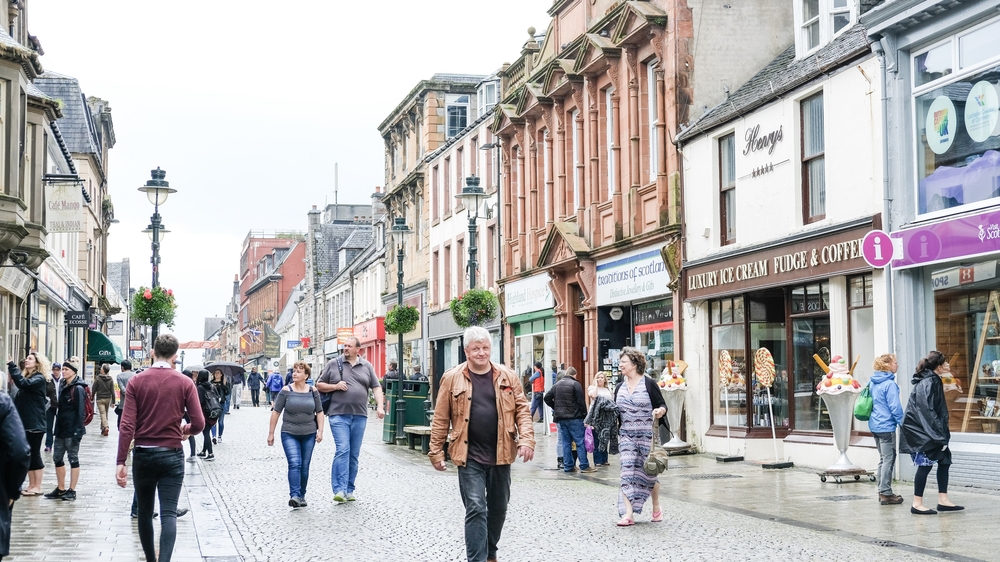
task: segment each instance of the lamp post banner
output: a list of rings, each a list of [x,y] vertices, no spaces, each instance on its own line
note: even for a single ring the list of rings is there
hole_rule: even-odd
[[[81,186],[74,182],[49,183],[45,188],[46,200],[46,229],[50,233],[84,232],[84,207]]]

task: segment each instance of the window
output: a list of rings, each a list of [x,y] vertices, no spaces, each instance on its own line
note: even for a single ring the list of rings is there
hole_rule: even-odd
[[[465,286],[464,282],[468,275],[466,263],[466,256],[464,240],[457,240],[456,245],[456,267],[457,295],[463,295]]]
[[[832,431],[829,415],[816,392],[816,386],[826,374],[812,356],[817,355],[829,365],[831,355],[830,348],[829,285],[825,282],[791,288],[792,360],[792,367],[795,403],[794,414],[794,429],[804,431]]]
[[[446,137],[451,138],[457,135],[466,128],[468,121],[468,116],[470,97],[469,95],[463,95],[447,94],[446,97]]]
[[[487,82],[480,85],[477,92],[478,117],[481,117],[491,110],[492,110],[496,103],[497,82],[493,81],[491,82]]]
[[[735,242],[736,234],[736,190],[735,161],[735,134],[729,134],[719,140],[720,182],[720,222],[721,244],[726,245]]]
[[[647,116],[648,128],[647,132],[649,140],[649,182],[655,181],[658,171],[658,147],[657,128],[658,124],[656,86],[656,81],[655,72],[657,61],[654,60],[646,64],[647,74],[646,78],[647,88],[647,97],[648,103]]]
[[[874,317],[872,304],[873,298],[873,278],[871,274],[867,274],[847,279],[848,301],[849,343],[849,358],[855,358],[859,355],[863,358],[873,358],[879,355],[875,350]],[[866,385],[873,370],[860,363],[854,374],[860,384]],[[867,422],[855,421],[855,430],[869,432]]]
[[[994,205],[1000,197],[1000,136],[996,135],[1000,98],[995,85],[1000,79],[1000,19],[995,18],[985,24],[957,33],[946,40],[915,54],[913,58],[913,103],[917,169],[916,214],[935,216]]]
[[[821,93],[801,101],[802,159],[802,186],[803,208],[803,223],[810,223],[825,218],[825,192],[824,121],[823,94]]]
[[[573,167],[571,175],[572,179],[573,203],[573,207],[572,211],[575,215],[576,210],[581,207],[580,177],[582,173],[582,163],[580,158],[581,150],[580,144],[581,140],[578,136],[576,123],[579,116],[579,110],[574,110],[571,114],[571,120],[572,124],[570,128],[571,135],[572,157],[572,161]]]
[[[443,195],[439,188],[441,188],[440,181],[440,172],[438,166],[433,166],[431,177],[432,183],[431,196],[432,218],[435,220],[439,218],[440,212],[440,204],[439,202]]]
[[[443,184],[442,194],[443,204],[443,213],[448,216],[451,212],[452,199],[454,194],[452,190],[451,173],[451,162],[450,157],[444,159]]]
[[[441,306],[445,304],[443,300],[441,300],[442,292],[440,266],[441,268],[440,257],[440,252],[436,249],[432,255],[431,269],[432,293],[431,299],[436,305]]]
[[[456,187],[456,195],[460,194],[465,184],[464,167],[464,151],[462,147],[456,148],[455,157],[455,176],[457,184]],[[462,202],[456,199],[456,207]]]
[[[543,175],[544,187],[543,192],[544,208],[543,223],[549,221],[551,216],[553,202],[552,201],[552,185],[550,171],[550,153],[551,143],[548,129],[543,132]]]
[[[796,38],[796,48],[798,56],[803,56],[828,43],[836,36],[854,23],[857,17],[855,0],[798,0],[794,5],[795,17],[799,31]]]
[[[452,295],[451,286],[452,288],[452,273],[451,246],[444,246],[444,260],[443,279],[444,299],[442,302],[446,303],[450,302]]]
[[[737,297],[713,301],[709,302],[711,331],[712,372],[717,374],[723,365],[731,366],[732,374],[730,385],[722,385],[717,377],[713,377],[713,402],[714,408],[713,424],[725,426],[729,417],[729,426],[747,426],[746,393],[746,371],[747,363],[743,298]]]
[[[480,155],[478,137],[473,137],[470,142],[469,176],[479,176],[479,159]],[[487,183],[489,178],[487,176],[485,184]]]
[[[613,150],[615,141],[614,137],[615,119],[613,108],[613,90],[609,87],[605,92],[605,100],[606,122],[607,126],[606,133],[607,182],[608,192],[608,200],[610,200],[616,189],[614,152]]]

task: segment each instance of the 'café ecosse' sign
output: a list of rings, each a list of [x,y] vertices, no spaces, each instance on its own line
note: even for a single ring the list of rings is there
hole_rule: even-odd
[[[871,224],[822,237],[770,248],[725,260],[720,260],[707,264],[686,268],[686,298],[697,298],[816,279],[871,269],[862,257],[861,240],[872,228]]]

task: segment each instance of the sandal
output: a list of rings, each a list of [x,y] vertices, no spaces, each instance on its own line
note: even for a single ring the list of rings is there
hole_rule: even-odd
[[[663,515],[662,508],[661,510],[653,512],[651,521],[654,522],[662,522],[663,520]]]
[[[631,526],[635,524],[633,519],[625,517],[624,517],[617,522],[617,526],[622,527],[624,527]]]

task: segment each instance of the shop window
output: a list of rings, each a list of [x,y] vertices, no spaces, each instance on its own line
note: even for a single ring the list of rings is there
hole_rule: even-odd
[[[746,344],[746,330],[744,322],[744,306],[742,297],[734,297],[709,302],[711,325],[711,337],[713,404],[713,425],[726,426],[728,416],[729,426],[747,426],[747,395],[746,372],[747,361]],[[721,384],[720,371],[728,361],[730,365],[731,374],[726,385]]]
[[[867,384],[872,372],[869,360],[887,351],[876,351],[874,335],[874,317],[872,305],[873,289],[873,280],[871,274],[848,278],[849,356],[853,365],[854,358],[861,357],[854,374],[861,384]],[[861,422],[855,419],[855,430],[868,432],[867,422]]]
[[[944,41],[915,54],[913,58],[913,97],[915,140],[916,145],[917,215],[937,215],[994,205],[1000,197],[1000,136],[996,135],[1000,98],[995,85],[1000,78],[1000,18],[956,34]]]
[[[802,164],[802,186],[803,222],[807,224],[825,218],[825,155],[823,94],[819,93],[802,101],[801,108],[802,148],[801,152]]]
[[[933,279],[951,278],[958,279],[963,270],[975,270],[973,282],[963,286],[941,283],[935,287],[935,324],[936,346],[949,360],[952,377],[943,377],[945,401],[949,411],[949,425],[952,432],[983,433],[1000,433],[1000,348],[1000,318],[997,313],[996,304],[1000,304],[1000,287],[996,275],[996,261],[991,261],[968,267],[958,267],[932,272]],[[989,308],[989,302],[995,298],[994,306]]]
[[[735,134],[729,134],[719,140],[720,184],[720,222],[721,244],[726,245],[735,242],[736,234],[736,184],[735,161]]]
[[[828,365],[831,357],[830,345],[829,290],[827,282],[805,285],[791,288],[792,360],[794,399],[794,429],[798,431],[832,431],[829,415],[816,391],[816,386],[825,374],[813,358],[816,354]]]
[[[769,390],[758,382],[756,370],[753,372],[750,387],[752,395],[752,406],[750,423],[755,427],[770,427],[787,428],[789,424],[788,395],[787,339],[784,291],[777,290],[746,295],[750,341],[748,356],[752,358],[758,349],[767,348],[775,362],[775,378]]]
[[[667,362],[674,359],[673,320],[673,299],[670,298],[632,306],[633,314],[634,336],[635,347],[646,355],[648,368],[653,370],[652,375],[654,379],[660,375],[666,366]]]

